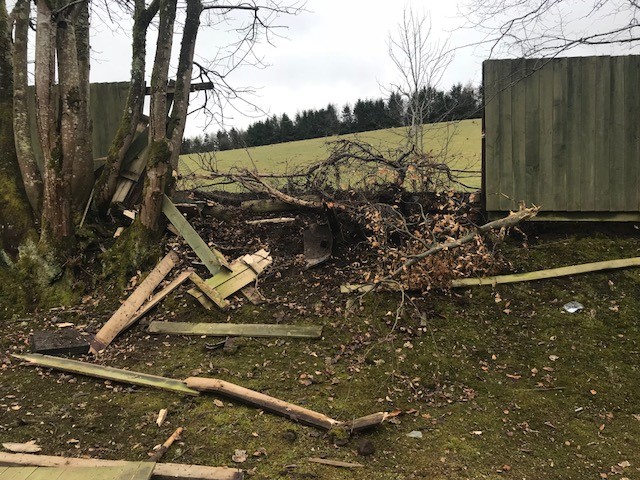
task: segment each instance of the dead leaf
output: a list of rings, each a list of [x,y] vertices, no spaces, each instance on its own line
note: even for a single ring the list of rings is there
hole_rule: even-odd
[[[554,361],[554,362],[560,358],[556,355],[551,355],[547,358],[549,358],[549,360]]]
[[[12,452],[17,453],[36,453],[42,451],[41,447],[37,445],[35,440],[24,443],[3,443],[2,446],[6,449]]]
[[[242,463],[246,461],[247,459],[247,454],[246,450],[236,449],[234,454],[232,457],[232,461],[238,463]]]
[[[213,402],[216,407],[222,408],[224,407],[224,403],[220,400],[215,398]]]
[[[627,468],[631,466],[630,462],[625,460],[619,463],[618,462],[618,466],[622,467],[623,468]]]

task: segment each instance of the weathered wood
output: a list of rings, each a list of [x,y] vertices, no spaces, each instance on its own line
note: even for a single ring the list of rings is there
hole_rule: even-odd
[[[156,463],[154,467],[152,479],[158,480],[242,480],[244,476],[241,470],[232,468],[170,463]],[[60,467],[65,466],[83,468],[109,467],[126,465],[132,462],[116,460],[73,458],[43,455],[21,454],[10,454],[0,452],[0,465],[18,465],[29,466]]]
[[[222,253],[210,248],[202,239],[171,201],[165,194],[162,205],[162,210],[165,215],[208,269],[213,276],[220,271],[220,267],[230,268]]]
[[[159,292],[157,293],[139,309],[126,325],[124,329],[128,328],[135,323],[172,292],[189,278],[193,271],[187,270],[178,275],[175,279]]]
[[[241,208],[256,213],[270,213],[290,211],[301,208],[299,206],[284,202],[280,200],[270,198],[266,199],[249,200],[241,203]],[[303,199],[314,201],[319,201],[322,199],[318,196],[302,196]]]
[[[0,466],[0,480],[85,480],[89,479],[94,480],[147,480],[153,476],[154,465],[142,462],[129,462],[124,465],[92,467],[72,467],[68,466],[54,467],[35,466],[23,467],[4,467]]]
[[[83,355],[89,352],[90,342],[90,336],[84,335],[80,332],[72,328],[65,328],[54,331],[38,331],[34,332],[30,340],[32,352],[51,355],[59,355],[63,354],[74,355]]]
[[[235,324],[213,323],[194,323],[180,322],[154,321],[149,324],[149,333],[181,335],[214,336],[277,337],[304,338],[320,338],[322,334],[322,326],[308,326],[286,325],[262,324]]]
[[[39,354],[27,354],[25,355],[13,355],[14,357],[27,362],[31,365],[45,367],[72,373],[115,381],[122,383],[151,387],[174,392],[179,393],[197,396],[199,391],[188,388],[183,381],[163,377],[98,365],[62,358],[53,357]]]
[[[237,400],[248,404],[283,416],[289,418],[294,421],[325,430],[329,430],[335,427],[339,427],[344,424],[327,416],[300,406],[278,399],[262,393],[239,386],[232,383],[217,379],[200,377],[190,377],[185,380],[188,387],[199,391],[208,392],[214,392],[223,396]]]
[[[357,463],[347,462],[327,459],[323,458],[315,457],[311,457],[307,459],[309,462],[327,465],[336,467],[347,468],[357,468],[364,467],[364,465]]]
[[[481,285],[490,285],[531,281],[580,274],[606,270],[640,266],[640,257],[635,257],[631,258],[589,263],[523,273],[498,276],[479,278],[471,278],[454,280],[451,287],[463,287]]]
[[[100,330],[95,337],[91,344],[91,353],[96,354],[106,348],[116,336],[124,330],[129,325],[131,319],[142,306],[153,291],[175,265],[178,261],[178,257],[176,253],[170,251],[149,274],[133,293],[121,306]]]
[[[349,422],[346,422],[345,426],[347,430],[354,431],[358,431],[367,430],[374,427],[381,425],[388,417],[388,413],[384,412],[377,412],[366,416],[360,417]]]
[[[200,291],[204,294],[214,303],[221,309],[225,309],[229,306],[229,302],[224,299],[217,291],[206,283],[200,276],[193,272],[189,277],[191,281],[195,284]]]
[[[291,223],[296,221],[296,219],[292,217],[280,217],[278,218],[271,218],[261,219],[246,221],[244,222],[248,225],[274,224]]]

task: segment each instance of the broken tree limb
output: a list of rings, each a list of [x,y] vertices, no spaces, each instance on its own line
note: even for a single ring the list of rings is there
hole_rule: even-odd
[[[325,430],[329,430],[333,428],[342,426],[342,422],[337,421],[325,415],[270,396],[256,391],[245,388],[232,383],[217,379],[200,377],[190,377],[185,380],[188,387],[198,391],[209,392],[214,392],[228,398],[231,398],[242,402],[283,416],[289,418],[294,421]]]
[[[181,273],[170,283],[166,287],[156,294],[140,308],[124,327],[125,330],[134,324],[174,290],[188,279],[192,273],[191,269]]]
[[[153,291],[166,276],[179,260],[176,253],[170,251],[149,274],[133,293],[112,316],[99,331],[92,342],[90,352],[95,355],[106,348],[116,336],[124,330],[129,323],[131,319],[142,306]]]
[[[241,480],[245,477],[240,470],[232,468],[170,463],[157,463],[154,467],[152,479],[158,480]],[[126,461],[77,458],[28,454],[12,454],[0,452],[0,465],[7,466],[32,466],[55,467],[64,466],[84,468],[97,467],[121,466],[130,463]]]
[[[218,292],[204,281],[200,276],[193,272],[189,278],[203,294],[204,294],[220,308],[225,309],[229,306],[229,302],[224,299]],[[207,305],[203,303],[204,306],[207,307]]]
[[[175,441],[179,438],[182,433],[184,429],[182,427],[178,427],[174,432],[161,446],[158,450],[157,450],[149,457],[148,462],[158,462],[164,455]]]
[[[171,223],[208,269],[213,276],[220,271],[220,267],[231,268],[222,253],[209,247],[193,228],[167,196],[165,194],[163,198],[162,211]]]
[[[200,394],[198,391],[188,388],[183,381],[152,375],[82,362],[63,358],[54,357],[38,354],[27,354],[25,355],[13,355],[14,357],[27,362],[32,365],[50,368],[67,372],[116,381],[122,383],[151,387],[174,392],[196,396]]]
[[[215,323],[196,323],[178,322],[154,321],[150,323],[148,331],[151,333],[181,335],[214,336],[276,337],[305,338],[320,338],[322,334],[322,326],[307,326],[285,325],[263,324],[237,324]]]
[[[480,278],[457,279],[452,281],[452,288],[482,285],[490,285],[522,282],[553,278],[593,272],[605,270],[640,266],[640,256],[630,258],[581,264],[555,268],[523,273],[496,276]]]
[[[325,430],[330,430],[335,428],[344,429],[348,433],[370,428],[381,423],[386,419],[388,414],[382,412],[357,419],[352,422],[344,422],[333,419],[325,415],[244,387],[218,379],[201,377],[189,377],[184,381],[188,387],[198,391],[207,392],[214,392],[222,396],[236,400],[270,412],[278,414],[300,423]]]

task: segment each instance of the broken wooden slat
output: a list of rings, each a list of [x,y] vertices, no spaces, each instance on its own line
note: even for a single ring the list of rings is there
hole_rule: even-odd
[[[243,295],[254,305],[259,305],[265,302],[265,298],[255,286],[249,284],[240,290]]]
[[[129,462],[123,465],[92,467],[72,467],[68,466],[52,467],[35,466],[11,467],[0,467],[0,480],[84,480],[88,479],[95,480],[146,480],[151,479],[155,465],[142,462]]]
[[[205,282],[200,276],[193,272],[189,277],[191,281],[195,284],[200,291],[204,294],[220,308],[223,309],[227,308],[229,306],[229,302],[224,299],[219,293]]]
[[[479,278],[472,278],[452,280],[452,288],[482,285],[489,285],[522,282],[559,277],[606,270],[640,266],[640,257],[633,257],[624,259],[596,262],[556,268],[516,274]]]
[[[185,380],[188,387],[200,391],[213,392],[286,417],[298,422],[326,430],[343,425],[342,423],[324,415],[319,413],[256,391],[245,388],[219,379],[199,377],[190,377]]]
[[[192,271],[188,270],[181,273],[170,283],[162,290],[156,294],[140,308],[124,327],[125,330],[136,322],[150,310],[179,286],[187,280],[192,273]]]
[[[173,252],[169,252],[157,265],[131,295],[112,316],[105,324],[96,335],[91,344],[91,353],[96,354],[106,348],[116,336],[124,330],[129,325],[131,320],[153,291],[175,265],[178,260],[178,256]]]
[[[232,468],[170,463],[156,463],[153,470],[153,479],[160,480],[241,480],[245,477],[240,470]],[[89,459],[27,454],[12,454],[0,452],[0,465],[12,465],[33,466],[54,467],[65,466],[83,468],[89,468],[119,466],[131,463],[126,461],[116,460]],[[89,476],[85,478],[93,478]]]
[[[336,467],[347,468],[357,468],[364,467],[364,465],[359,463],[355,463],[340,461],[321,458],[315,457],[311,457],[307,459],[310,462],[322,464]]]
[[[14,357],[28,362],[32,365],[51,368],[58,370],[125,383],[156,388],[195,396],[199,395],[198,391],[188,388],[183,381],[152,375],[82,362],[63,358],[54,357],[38,354],[27,354],[25,355],[13,355]]]
[[[320,338],[322,334],[322,326],[307,326],[285,325],[263,324],[241,324],[207,323],[170,322],[164,321],[152,321],[149,326],[149,333],[182,335],[229,336],[266,337],[314,338]]]
[[[255,225],[270,224],[274,224],[291,223],[296,221],[296,219],[292,217],[281,217],[277,218],[272,218],[260,219],[245,221],[246,225]]]
[[[162,207],[162,211],[169,220],[204,264],[213,276],[220,271],[220,266],[230,267],[222,254],[216,250],[209,247],[198,234],[166,195],[164,195]]]
[[[371,284],[345,284],[340,287],[340,293],[367,293],[373,291],[375,288],[375,286]]]

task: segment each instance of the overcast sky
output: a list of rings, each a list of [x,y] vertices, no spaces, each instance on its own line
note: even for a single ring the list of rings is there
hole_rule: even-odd
[[[352,103],[359,98],[378,98],[387,94],[383,91],[397,76],[388,54],[388,37],[396,31],[406,6],[412,6],[414,11],[431,15],[433,41],[459,42],[469,38],[469,32],[464,32],[464,38],[454,32],[463,22],[456,14],[456,1],[414,1],[348,0],[308,0],[304,11],[295,16],[282,16],[274,23],[287,27],[276,31],[283,37],[274,39],[274,46],[264,44],[257,49],[268,66],[262,69],[248,66],[235,71],[229,78],[230,83],[239,87],[254,87],[257,93],[249,98],[259,108],[272,114],[286,113],[293,117],[298,110],[321,108],[332,102],[340,108],[346,103]],[[121,29],[115,31],[95,23],[92,41],[93,57],[91,77],[93,82],[122,81],[129,79],[130,47],[125,19]],[[483,55],[467,50],[458,53],[442,79],[441,86],[447,88],[455,82],[480,82]],[[219,47],[230,42],[234,38],[233,25],[222,25],[203,28],[199,34],[196,55],[201,60],[214,57]],[[226,127],[244,127],[256,119],[241,115],[228,105],[224,111]],[[202,133],[207,120],[200,115],[189,120],[186,135],[191,136]],[[249,106],[236,103],[246,114],[261,115]],[[149,68],[154,51],[151,32],[149,51]],[[206,128],[212,132],[219,128],[216,123]]]

